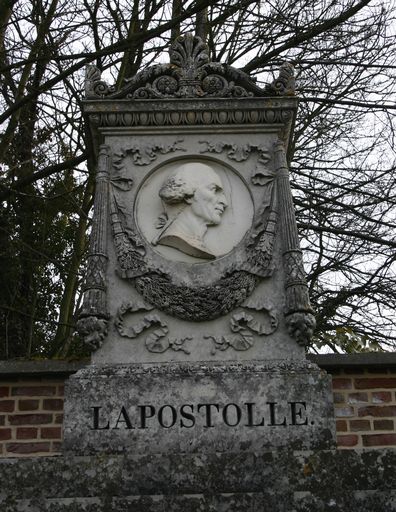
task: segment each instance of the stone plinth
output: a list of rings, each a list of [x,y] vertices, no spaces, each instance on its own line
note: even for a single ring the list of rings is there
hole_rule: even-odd
[[[323,449],[335,446],[335,435],[330,377],[313,364],[302,359],[228,364],[198,363],[192,364],[93,366],[85,368],[70,378],[66,390],[64,434],[65,450],[78,454],[109,453],[177,453],[196,452],[200,453],[261,451],[282,448],[298,450],[311,449]]]
[[[2,512],[199,512],[205,511],[222,512],[391,512],[396,510],[396,451],[392,450],[295,452],[286,449],[261,454],[244,452],[234,453],[161,455],[139,454],[51,457],[38,459],[0,460],[0,508]]]

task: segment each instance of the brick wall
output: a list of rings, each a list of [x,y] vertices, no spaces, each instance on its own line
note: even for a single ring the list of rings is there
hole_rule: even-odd
[[[350,369],[343,369],[333,376],[333,387],[337,434],[337,443],[339,448],[385,447],[396,446],[396,432],[395,428],[396,412],[396,373],[390,370]]]
[[[19,378],[20,379],[0,380],[0,456],[5,457],[49,455],[59,453],[61,449],[62,436],[64,379],[43,378],[39,380]]]
[[[64,382],[68,375],[78,370],[83,363],[48,362],[0,362],[0,457],[23,457],[56,455],[60,453],[62,444],[62,433]],[[334,403],[337,429],[337,441],[339,449],[396,447],[396,354],[356,354],[354,355],[338,355],[312,356],[311,359],[333,376]]]

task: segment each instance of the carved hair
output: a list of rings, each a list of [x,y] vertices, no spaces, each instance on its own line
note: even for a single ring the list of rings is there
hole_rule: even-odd
[[[164,202],[168,204],[176,204],[185,201],[185,199],[193,197],[196,189],[196,184],[188,184],[186,178],[185,173],[182,169],[167,179],[159,191],[159,195]]]

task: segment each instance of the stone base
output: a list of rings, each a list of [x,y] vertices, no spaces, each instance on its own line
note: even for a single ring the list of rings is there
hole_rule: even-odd
[[[389,512],[396,511],[396,450],[291,452],[284,449],[277,452],[257,453],[145,455],[120,455],[72,456],[29,459],[0,459],[0,511],[5,512],[205,512]]]
[[[92,366],[83,369],[69,379],[65,392],[64,444],[66,452],[84,455],[98,453],[202,453],[253,452],[283,448],[296,450],[325,449],[335,446],[335,430],[331,389],[331,378],[315,365],[304,360],[284,360],[280,361],[226,364],[187,364]]]

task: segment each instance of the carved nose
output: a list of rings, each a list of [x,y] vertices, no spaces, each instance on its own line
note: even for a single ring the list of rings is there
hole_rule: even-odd
[[[220,202],[224,207],[225,209],[228,205],[228,203],[224,194],[223,193],[220,197]]]

